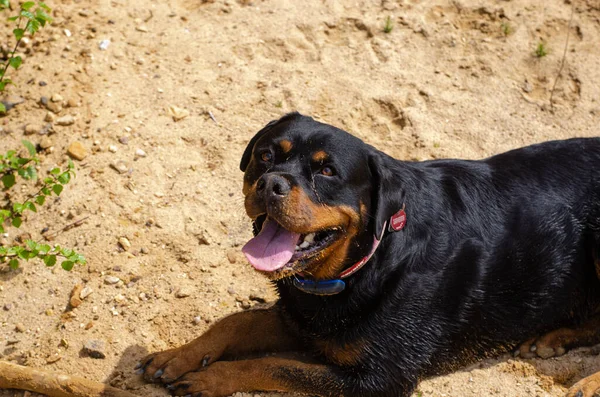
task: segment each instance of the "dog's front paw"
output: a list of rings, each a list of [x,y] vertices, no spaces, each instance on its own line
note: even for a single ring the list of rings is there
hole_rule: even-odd
[[[531,358],[538,357],[546,359],[549,358],[564,355],[570,346],[576,341],[578,336],[576,330],[566,328],[562,328],[548,333],[538,338],[533,338],[523,343],[517,351],[517,355],[523,358]]]
[[[238,391],[239,387],[236,383],[237,376],[228,369],[232,365],[228,362],[218,362],[198,372],[191,372],[184,375],[175,382],[167,386],[173,395],[178,396],[207,397],[215,397],[228,396]]]
[[[203,349],[199,346],[192,344],[188,344],[177,348],[171,349],[151,354],[142,360],[135,368],[138,372],[143,375],[146,381],[154,382],[171,383],[190,371],[195,371],[208,365],[218,358],[219,353],[208,349]]]

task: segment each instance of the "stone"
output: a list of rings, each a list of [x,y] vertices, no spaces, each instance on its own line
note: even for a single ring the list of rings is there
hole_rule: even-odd
[[[85,355],[87,355],[92,358],[99,359],[103,359],[107,356],[104,351],[105,347],[105,343],[100,340],[87,340],[84,344],[82,351]]]
[[[121,136],[123,137],[119,137],[118,140],[121,144],[126,145],[129,143],[129,138],[126,136]]]
[[[113,145],[109,145],[108,150],[112,153],[116,153],[118,149],[117,146]]]
[[[6,311],[10,311],[13,307],[14,306],[10,303],[6,303],[5,305],[4,303],[3,309]]]
[[[45,116],[44,121],[49,122],[54,122],[56,118],[56,116],[51,112],[47,112]]]
[[[69,126],[74,124],[75,122],[75,118],[71,115],[65,115],[56,119],[56,124],[60,126]]]
[[[167,110],[167,113],[172,116],[173,120],[176,121],[182,120],[190,115],[190,113],[188,110],[178,107],[174,105],[170,105]]]
[[[187,288],[183,287],[181,287],[176,291],[175,296],[178,298],[184,298],[189,297],[192,293],[192,291]]]
[[[62,104],[58,102],[53,102],[49,101],[45,103],[45,107],[50,111],[56,114],[60,113],[62,110]]]
[[[105,283],[110,285],[118,283],[121,280],[117,277],[113,276],[106,276],[104,280],[105,282]]]
[[[129,169],[126,163],[122,161],[118,161],[118,162],[113,163],[112,162],[110,166],[114,169],[120,174],[128,173]]]
[[[17,323],[15,327],[15,330],[20,333],[24,333],[26,330],[25,326],[21,323]]]
[[[80,161],[86,158],[87,154],[87,151],[83,144],[77,141],[75,141],[70,144],[67,151],[67,154],[71,157],[75,159]]]
[[[78,107],[79,105],[78,101],[73,98],[69,98],[67,101],[67,107],[74,108],[74,107]]]
[[[43,126],[38,124],[28,124],[25,126],[24,133],[26,135],[40,134],[43,128]]]
[[[76,308],[80,306],[82,302],[82,300],[80,296],[82,289],[83,291],[83,286],[82,284],[78,284],[76,285],[75,285],[71,292],[70,297],[69,303],[72,308]]]
[[[85,299],[90,295],[93,293],[92,287],[86,286],[81,290],[80,295],[80,299],[84,300]]]
[[[65,99],[59,94],[57,93],[53,95],[52,96],[50,100],[53,102],[61,102]]]
[[[146,152],[141,149],[136,149],[135,153],[135,157],[138,158],[145,158],[147,156]]]
[[[40,148],[44,149],[44,150],[49,148],[53,146],[53,140],[47,137],[43,137],[39,144]]]
[[[202,321],[201,317],[199,316],[195,316],[193,320],[193,322],[195,325],[199,325]]]
[[[129,240],[125,237],[121,237],[118,241],[119,245],[123,248],[123,250],[127,251],[131,248],[131,244]]]

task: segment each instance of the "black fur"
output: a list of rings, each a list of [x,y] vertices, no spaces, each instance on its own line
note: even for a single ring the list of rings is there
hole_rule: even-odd
[[[593,313],[600,301],[600,287],[594,264],[594,251],[600,247],[600,139],[575,139],[547,142],[500,154],[480,161],[448,160],[409,162],[395,160],[343,131],[298,114],[292,114],[269,124],[251,142],[240,165],[250,181],[263,173],[284,170],[317,201],[330,205],[367,206],[369,217],[346,259],[348,267],[361,258],[370,247],[373,235],[380,232],[388,218],[405,204],[407,216],[406,228],[398,232],[386,233],[378,249],[367,265],[347,280],[347,288],[338,295],[324,297],[306,294],[295,288],[290,278],[276,281],[280,296],[279,305],[310,348],[317,340],[333,340],[341,346],[361,344],[365,347],[358,364],[336,369],[349,396],[409,396],[422,377],[449,371],[473,360],[513,348],[520,342],[558,327],[583,321]],[[286,157],[276,157],[275,166],[268,169],[250,168],[252,153],[260,147],[271,147],[282,138],[294,143],[294,152]],[[332,155],[330,165],[338,171],[337,179],[315,179],[310,163],[311,152],[319,148]]]

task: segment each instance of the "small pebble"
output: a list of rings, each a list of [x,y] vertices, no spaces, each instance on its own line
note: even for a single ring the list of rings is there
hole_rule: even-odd
[[[39,86],[43,87],[47,85],[48,84],[44,81],[40,81],[38,82]]]
[[[113,276],[106,276],[104,280],[106,284],[115,284],[119,282],[121,280],[117,277]]]
[[[235,295],[236,293],[235,289],[232,287],[228,287],[227,292],[232,295]]]
[[[129,140],[130,139],[126,136],[121,136],[123,137],[118,138],[118,140],[121,144],[126,145],[128,144]]]
[[[93,358],[99,359],[103,359],[107,356],[104,351],[105,345],[103,341],[97,340],[89,340],[85,342],[82,351],[83,353]]]
[[[136,157],[139,158],[143,158],[147,156],[146,152],[144,150],[140,149],[136,149],[135,154]]]
[[[17,332],[24,333],[26,330],[25,326],[21,323],[17,323],[19,324],[16,324],[15,329]]]
[[[53,140],[47,137],[43,137],[39,144],[40,148],[45,149],[43,150],[48,149],[53,146]]]
[[[193,323],[196,325],[200,324],[202,321],[201,317],[200,316],[196,316],[195,318],[194,316]]]
[[[107,39],[103,39],[105,40],[100,41],[99,45],[99,49],[102,50],[107,50],[111,43],[111,41]]]
[[[93,291],[91,287],[87,286],[83,288],[80,293],[80,297],[82,300],[86,298],[93,293]]]
[[[129,169],[126,163],[122,161],[119,161],[115,163],[111,163],[111,167],[121,174],[127,173]]]
[[[71,291],[69,303],[72,308],[76,308],[80,306],[82,302],[82,300],[80,296],[81,292],[83,289],[83,285],[81,284],[77,284]]]
[[[178,298],[185,298],[190,296],[192,292],[189,289],[185,288],[182,287],[176,291],[175,296]]]
[[[44,104],[47,109],[56,114],[60,113],[62,111],[62,107],[61,103],[57,102],[51,102],[49,101]]]
[[[108,150],[113,153],[116,153],[118,149],[117,146],[113,145],[109,145],[109,146]]]
[[[68,29],[64,29],[63,31],[66,37],[71,37],[72,35],[71,31]]]
[[[57,93],[52,95],[51,100],[53,102],[62,102],[64,100],[62,96],[59,94]]]
[[[71,108],[74,108],[79,106],[79,105],[78,101],[73,98],[69,98],[67,101],[67,106]]]
[[[191,114],[188,110],[178,107],[174,105],[170,105],[167,110],[168,114],[171,115],[174,121],[178,121],[183,119],[189,116]]]
[[[60,126],[69,126],[75,123],[75,118],[71,115],[65,115],[56,119],[56,124]]]
[[[49,122],[54,122],[56,118],[56,117],[51,111],[47,112],[45,116],[44,121]]]
[[[3,309],[6,311],[10,311],[13,307],[14,306],[10,303],[6,303],[5,305],[4,303]]]
[[[83,144],[77,141],[75,141],[70,144],[67,151],[68,155],[73,158],[80,161],[84,159],[87,155],[87,151],[83,145]]]
[[[42,132],[43,127],[42,125],[34,124],[27,124],[25,127],[24,134],[27,135],[40,134],[41,130]]]
[[[118,241],[119,245],[123,248],[123,250],[127,251],[131,248],[131,244],[129,240],[125,237],[121,237]]]
[[[146,26],[142,25],[136,27],[136,30],[142,32],[148,32],[149,30]]]

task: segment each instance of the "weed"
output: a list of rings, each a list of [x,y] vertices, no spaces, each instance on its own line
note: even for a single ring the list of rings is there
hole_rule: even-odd
[[[13,84],[12,80],[6,77],[6,73],[10,67],[17,70],[22,63],[22,58],[15,55],[21,41],[27,33],[32,37],[40,28],[45,26],[47,22],[51,22],[52,18],[48,14],[51,10],[45,3],[41,2],[26,1],[21,4],[18,15],[8,18],[9,22],[14,22],[16,27],[12,32],[16,40],[16,44],[12,50],[8,55],[6,63],[0,66],[0,92],[4,91],[7,85]],[[0,0],[0,11],[7,10],[11,10],[9,0]],[[4,104],[0,103],[0,113],[5,113],[6,111]]]
[[[503,22],[500,27],[502,32],[504,36],[508,36],[512,34],[514,31],[513,27],[507,22]]]
[[[53,195],[58,196],[62,193],[64,186],[70,182],[71,178],[75,176],[73,163],[69,161],[67,169],[63,170],[57,167],[50,170],[45,178],[41,180],[38,191],[27,196],[24,202],[8,201],[0,205],[0,233],[5,233],[5,224],[10,225],[15,228],[20,228],[23,222],[23,215],[27,212],[37,213],[38,207],[44,205],[47,198]],[[16,245],[0,246],[0,264],[7,263],[13,269],[18,269],[20,260],[28,260],[39,257],[47,266],[55,266],[58,257],[64,258],[61,265],[64,270],[71,270],[75,264],[85,264],[86,260],[83,256],[73,250],[56,245],[52,247],[47,244],[41,244],[32,240],[26,240],[24,246]],[[0,154],[0,182],[6,192],[17,184],[17,175],[26,181],[35,181],[38,177],[35,165],[39,163],[34,146],[30,141],[22,141],[28,152],[28,157],[20,157],[15,150],[11,150],[4,154]]]
[[[391,16],[388,16],[386,19],[385,24],[383,30],[384,33],[389,33],[392,31],[394,26],[393,23]]]
[[[548,55],[548,49],[545,43],[543,42],[539,42],[535,50],[534,55],[539,58],[542,58]]]

